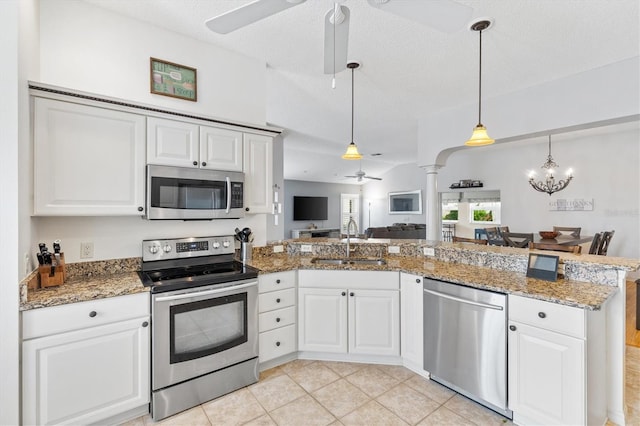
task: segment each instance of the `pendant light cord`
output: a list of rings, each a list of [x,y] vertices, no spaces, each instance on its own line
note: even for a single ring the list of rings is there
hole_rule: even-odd
[[[478,113],[479,117],[478,122],[478,126],[481,126],[481,97],[482,75],[482,30],[480,30],[479,33],[479,92]]]
[[[354,68],[351,69],[352,73],[352,85],[351,102],[352,106],[351,111],[351,139],[352,139],[351,143],[354,143]]]

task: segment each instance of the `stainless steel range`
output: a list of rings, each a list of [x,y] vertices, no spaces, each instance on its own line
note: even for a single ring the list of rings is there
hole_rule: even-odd
[[[151,413],[154,420],[159,420],[258,381],[258,306],[257,270],[233,259],[235,248],[233,235],[212,237],[151,240],[142,241],[143,261],[140,275],[144,285],[151,287],[152,325],[152,382]]]

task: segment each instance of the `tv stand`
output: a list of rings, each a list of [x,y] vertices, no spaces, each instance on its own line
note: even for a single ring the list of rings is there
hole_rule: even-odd
[[[316,229],[297,229],[291,230],[291,238],[340,238],[340,228],[318,228]]]

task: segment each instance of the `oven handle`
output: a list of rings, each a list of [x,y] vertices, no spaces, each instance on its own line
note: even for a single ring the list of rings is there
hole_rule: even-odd
[[[185,299],[189,298],[205,296],[217,294],[225,292],[233,291],[258,285],[257,281],[253,282],[239,285],[204,291],[197,291],[170,296],[162,296],[155,299],[156,302],[161,302],[177,300]]]
[[[226,207],[227,205],[226,211],[227,215],[230,211],[231,197],[231,181],[229,176],[226,177],[227,195],[227,200]]]

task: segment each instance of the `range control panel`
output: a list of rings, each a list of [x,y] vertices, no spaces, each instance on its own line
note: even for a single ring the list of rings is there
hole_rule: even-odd
[[[143,240],[142,245],[142,255],[143,261],[165,260],[226,254],[233,254],[235,250],[234,236],[215,236],[213,237],[198,237],[171,239]]]

